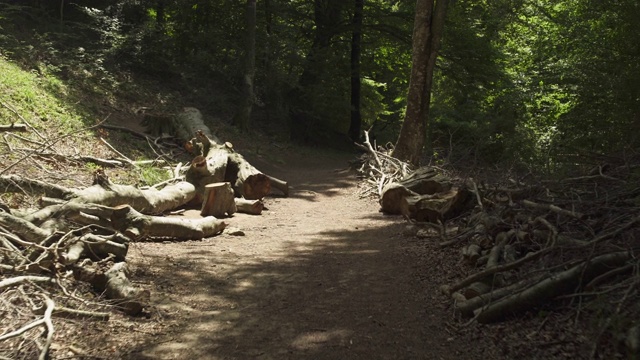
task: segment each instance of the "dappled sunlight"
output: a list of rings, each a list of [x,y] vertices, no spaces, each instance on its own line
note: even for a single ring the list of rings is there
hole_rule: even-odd
[[[409,276],[410,266],[404,266],[405,274],[397,272],[401,261],[393,260],[395,238],[402,224],[392,218],[388,220],[356,226],[351,222],[331,230],[318,231],[304,241],[290,240],[275,243],[269,253],[258,253],[250,247],[233,248],[233,242],[248,240],[235,238],[207,240],[199,243],[202,247],[176,247],[173,251],[183,251],[181,258],[189,258],[188,262],[166,261],[166,256],[148,254],[146,249],[139,249],[155,278],[170,279],[172,287],[191,294],[182,296],[184,304],[163,301],[156,306],[164,312],[187,318],[190,325],[177,333],[175,339],[155,345],[152,340],[132,358],[151,359],[174,347],[188,350],[199,358],[217,359],[214,354],[233,354],[239,358],[253,357],[263,353],[286,358],[295,354],[318,358],[330,359],[337,354],[350,355],[365,354],[372,342],[384,344],[406,344],[411,347],[419,347],[423,339],[378,331],[382,329],[400,329],[420,321],[420,304],[410,298],[398,299],[395,295],[404,291],[395,278]],[[281,349],[274,353],[262,349],[264,341],[268,341],[270,349]],[[365,219],[368,215],[364,214],[355,218]],[[173,298],[168,287],[168,298]],[[143,247],[154,246],[146,243]]]
[[[331,343],[335,343],[345,346],[349,341],[349,336],[353,333],[344,329],[330,330],[316,329],[318,330],[303,333],[296,337],[291,344],[292,347],[301,350],[315,350],[322,346],[325,346]]]

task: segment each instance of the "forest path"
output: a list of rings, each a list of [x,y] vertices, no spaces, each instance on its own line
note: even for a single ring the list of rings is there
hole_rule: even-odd
[[[147,336],[128,352],[128,359],[464,359],[451,350],[444,322],[450,315],[445,314],[436,294],[437,280],[425,281],[416,259],[421,242],[401,237],[405,222],[400,218],[381,215],[374,199],[360,199],[357,194],[357,182],[354,172],[347,170],[347,161],[354,155],[318,153],[292,155],[283,166],[274,166],[275,161],[250,160],[265,172],[288,181],[292,187],[290,198],[270,197],[265,201],[268,208],[261,217],[238,214],[228,220],[229,225],[244,230],[245,236],[222,235],[202,241],[134,244],[130,251],[130,260],[137,278],[152,291],[153,308],[150,315],[154,336]]]

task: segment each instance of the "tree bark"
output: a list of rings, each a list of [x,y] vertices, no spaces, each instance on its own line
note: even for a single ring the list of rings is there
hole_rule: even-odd
[[[391,214],[400,214],[406,210],[404,202],[405,197],[424,195],[429,195],[449,191],[452,185],[449,179],[437,173],[434,169],[427,167],[419,168],[419,169],[397,182],[387,184],[382,190],[380,200],[383,212]]]
[[[363,14],[364,0],[355,0],[355,6],[352,24],[353,28],[351,46],[351,57],[350,61],[351,69],[351,117],[350,126],[348,133],[351,140],[356,142],[359,140],[362,122],[360,109],[361,103],[361,89],[360,68],[361,46],[362,30]]]
[[[85,281],[91,284],[96,292],[105,294],[107,298],[113,300],[114,304],[124,312],[130,315],[135,315],[139,314],[150,300],[150,291],[134,287],[128,279],[129,271],[126,262],[117,262],[109,270],[105,271],[96,264],[85,265],[81,267],[77,266],[73,268],[74,277],[81,281]]]
[[[234,120],[235,125],[243,131],[248,131],[250,127],[249,123],[254,102],[255,56],[256,52],[255,48],[256,34],[256,0],[247,0],[246,11],[246,24],[247,28],[245,48],[245,69],[242,81],[242,101]]]
[[[433,79],[433,74],[442,36],[448,0],[418,0],[416,6],[416,12],[414,24],[413,37],[412,67],[407,102],[407,107],[401,132],[393,152],[392,156],[409,162],[415,165],[419,165],[423,148],[425,144],[429,113],[429,109]]]
[[[314,29],[312,45],[305,58],[302,72],[299,78],[297,86],[292,89],[288,93],[290,107],[289,122],[290,138],[295,141],[308,142],[315,121],[313,112],[314,106],[312,96],[314,89],[320,82],[320,77],[326,67],[325,55],[329,49],[333,38],[338,32],[340,21],[341,9],[344,0],[314,0]]]
[[[223,222],[211,216],[200,219],[185,219],[170,217],[156,217],[144,215],[127,206],[122,206],[113,210],[111,217],[111,221],[113,228],[119,230],[127,236],[135,240],[143,237],[158,238],[171,238],[177,240],[198,240],[208,237],[214,236],[222,232],[227,225]]]
[[[580,283],[585,284],[595,277],[615,267],[620,266],[631,258],[631,253],[623,251],[601,255],[573,267],[560,273],[555,274],[526,289],[496,301],[484,307],[475,310],[476,320],[480,323],[489,323],[502,320],[507,316],[511,315],[520,311],[524,311],[553,298],[576,290],[576,284]],[[577,281],[581,278],[581,282]]]

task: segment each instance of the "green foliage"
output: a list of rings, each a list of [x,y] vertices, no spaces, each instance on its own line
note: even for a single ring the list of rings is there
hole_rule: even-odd
[[[538,0],[506,1],[491,2],[471,0],[456,2],[450,10],[432,104],[433,138],[435,146],[460,149],[459,154],[472,154],[486,161],[514,160],[551,171],[559,169],[562,154],[584,151],[609,152],[636,149],[640,143],[635,128],[638,124],[640,84],[638,65],[640,35],[634,27],[640,8],[637,2],[629,0],[596,4],[587,0],[546,2]]]
[[[5,58],[0,56],[0,100],[3,104],[0,108],[0,124],[7,124],[14,122],[22,122],[18,114],[27,120],[31,125],[40,130],[53,128],[57,131],[67,131],[82,128],[84,112],[69,106],[64,100],[64,96],[68,94],[68,88],[58,79],[43,68],[41,72],[35,71],[25,71]]]
[[[136,172],[138,173],[139,179],[139,185],[146,186],[151,186],[167,180],[171,177],[168,171],[158,168],[154,166],[142,166],[137,168]]]
[[[429,135],[440,157],[459,156],[489,162],[511,161],[552,171],[562,168],[562,156],[586,151],[612,153],[636,151],[640,142],[640,37],[635,20],[640,16],[640,4],[633,0],[606,2],[570,0],[457,0],[449,8],[442,50],[435,74]],[[209,113],[226,114],[236,107],[242,70],[244,27],[244,3],[215,0],[178,0],[92,2],[80,0],[74,3],[66,2],[63,22],[56,2],[0,2],[0,52],[33,73],[18,75],[3,62],[0,75],[3,99],[8,102],[20,100],[27,108],[17,109],[45,119],[65,118],[79,126],[82,111],[60,103],[62,98],[81,105],[89,97],[100,97],[110,105],[123,96],[140,97],[139,76],[169,84],[174,89],[170,94],[150,91],[144,95],[169,108],[194,103]],[[308,131],[319,127],[345,133],[349,123],[349,65],[353,2],[332,0],[303,1],[272,0],[258,3],[256,92],[258,108],[253,111],[266,128],[282,128],[293,110],[301,111]],[[371,127],[387,141],[395,141],[404,113],[411,62],[411,43],[414,3],[410,2],[365,1],[361,56],[363,129]],[[36,108],[48,95],[54,104],[45,110]],[[10,110],[0,109],[3,119],[11,119]]]

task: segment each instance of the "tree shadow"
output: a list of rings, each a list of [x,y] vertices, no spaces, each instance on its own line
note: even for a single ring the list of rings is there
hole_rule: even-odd
[[[414,262],[404,251],[402,238],[397,236],[403,226],[394,218],[373,215],[380,222],[367,228],[351,230],[339,229],[320,232],[303,245],[296,241],[280,243],[279,248],[268,257],[252,252],[250,246],[235,251],[230,241],[245,241],[232,238],[216,239],[195,245],[175,258],[158,255],[146,257],[147,269],[162,283],[155,283],[155,293],[164,293],[156,301],[155,318],[169,322],[178,312],[176,324],[163,339],[148,338],[144,344],[130,350],[127,359],[164,359],[179,353],[188,358],[211,359],[225,358],[234,359],[260,358],[271,359],[302,358],[325,359],[389,359],[430,358],[442,355],[443,336],[429,337],[429,327],[435,326],[434,319],[441,317],[442,309],[426,309],[423,293],[416,284]],[[187,304],[176,304],[172,292],[189,294]]]

